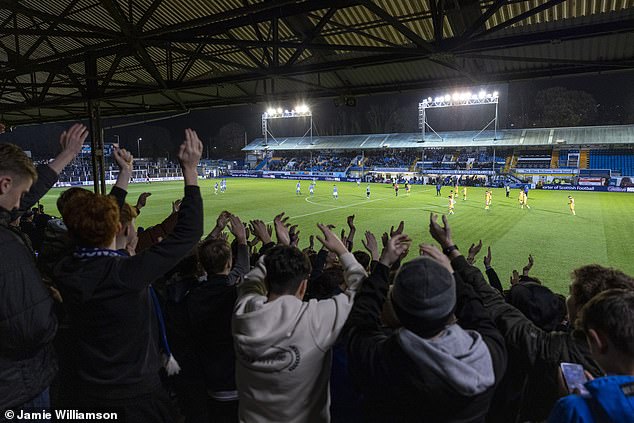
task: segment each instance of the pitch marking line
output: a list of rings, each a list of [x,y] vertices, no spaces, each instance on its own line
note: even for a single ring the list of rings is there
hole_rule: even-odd
[[[373,202],[382,201],[394,198],[390,196],[391,197],[378,198],[380,199],[367,200],[360,202],[331,208],[317,211],[295,216],[290,216],[289,219],[295,219],[325,213],[332,211],[349,208],[352,207],[364,204],[368,204]],[[320,203],[316,203],[309,201],[309,197],[305,197],[305,201],[311,204],[320,205]],[[433,190],[429,189],[427,190],[422,190],[416,193],[421,193],[431,191]],[[269,224],[274,222],[272,220],[266,223]],[[395,207],[397,209],[399,208]]]

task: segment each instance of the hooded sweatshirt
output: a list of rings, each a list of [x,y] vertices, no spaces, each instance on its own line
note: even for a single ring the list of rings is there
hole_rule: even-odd
[[[429,339],[423,338],[406,329],[401,329],[398,333],[398,342],[407,356],[412,360],[419,375],[426,380],[427,384],[437,390],[452,393],[457,393],[464,396],[471,396],[483,393],[495,384],[495,376],[490,353],[480,334],[474,331],[466,331],[457,324],[453,324],[445,329],[437,337]]]
[[[326,422],[330,421],[329,408],[329,383],[331,363],[331,347],[337,339],[352,307],[355,293],[367,273],[350,252],[340,258],[344,271],[344,277],[348,288],[345,292],[325,300],[304,302],[292,295],[286,295],[267,303],[265,283],[266,271],[262,258],[239,287],[239,296],[235,309],[232,325],[237,359],[236,368],[236,378],[239,395],[239,414],[241,422]]]
[[[378,262],[371,275],[363,285],[358,294],[347,325],[348,349],[350,372],[355,386],[364,394],[364,414],[360,421],[372,422],[483,422],[493,395],[495,386],[503,376],[506,365],[506,352],[503,338],[498,332],[480,300],[471,287],[463,283],[459,276],[454,274],[456,285],[456,303],[455,314],[459,323],[448,325],[434,338],[422,338],[404,327],[390,334],[381,326],[380,315],[387,296],[389,268]]]

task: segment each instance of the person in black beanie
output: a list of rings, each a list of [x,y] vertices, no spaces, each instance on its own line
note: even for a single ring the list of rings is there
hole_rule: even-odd
[[[347,323],[349,365],[353,380],[364,396],[364,421],[373,422],[450,421],[483,422],[496,385],[502,377],[506,366],[506,352],[503,340],[472,288],[464,283],[454,274],[448,259],[434,246],[421,245],[421,252],[427,256],[417,258],[403,265],[395,276],[393,287],[388,298],[388,278],[391,266],[399,260],[409,247],[409,237],[398,233],[389,240],[371,275],[362,285]],[[391,334],[386,334],[380,323],[379,316],[385,301],[389,301],[401,326]]]

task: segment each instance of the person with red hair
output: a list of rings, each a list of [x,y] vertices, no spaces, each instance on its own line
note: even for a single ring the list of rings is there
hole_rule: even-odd
[[[197,167],[202,151],[202,144],[195,131],[188,129],[178,155],[185,182],[185,194],[178,213],[178,221],[172,233],[162,241],[134,256],[117,249],[116,237],[121,228],[119,207],[112,197],[89,193],[73,199],[65,206],[64,219],[70,236],[78,247],[72,255],[61,260],[53,270],[54,278],[61,292],[69,317],[74,347],[72,386],[67,388],[70,404],[77,408],[107,411],[117,410],[126,422],[173,422],[174,415],[169,398],[160,381],[159,372],[163,364],[169,373],[178,372],[178,366],[170,352],[158,299],[150,284],[170,270],[188,254],[201,238],[203,231],[203,207],[198,182]]]

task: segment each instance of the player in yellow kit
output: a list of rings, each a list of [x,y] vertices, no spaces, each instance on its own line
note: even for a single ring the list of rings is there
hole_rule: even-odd
[[[487,189],[485,193],[485,210],[489,210],[490,208],[492,198],[492,194],[491,190]]]
[[[448,214],[451,215],[455,214],[454,207],[455,209],[455,204],[456,202],[452,194],[447,198],[449,199],[449,203],[448,205],[449,209]]]
[[[570,210],[572,213],[572,214],[576,216],[575,207],[575,201],[573,197],[569,195],[568,198],[569,202],[568,202]]]
[[[523,206],[524,206],[528,209],[530,209],[530,206],[528,204],[528,194],[527,196],[525,192],[523,198]]]
[[[518,200],[521,208],[523,209],[524,208],[525,194],[523,190],[521,188],[520,190]]]
[[[464,202],[467,198],[467,187],[465,187],[467,186],[463,187],[463,200]]]

